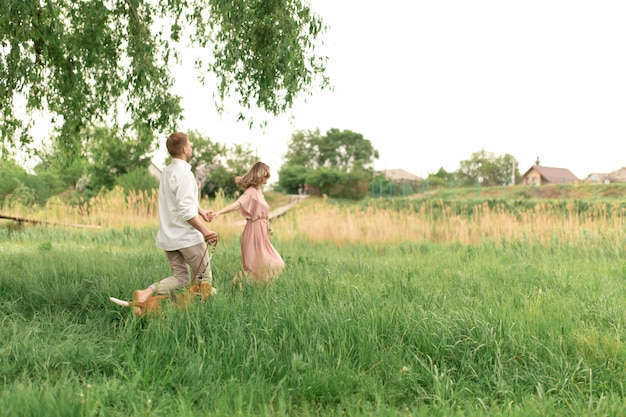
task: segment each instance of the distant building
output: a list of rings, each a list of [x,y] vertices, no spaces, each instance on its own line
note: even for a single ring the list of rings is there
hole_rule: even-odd
[[[587,176],[583,182],[586,183],[606,184],[610,183],[610,181],[608,177],[609,174],[603,173],[592,173]]]
[[[522,177],[522,183],[529,185],[533,184],[537,185],[550,184],[561,184],[566,183],[571,184],[571,183],[575,184],[579,182],[579,180],[572,172],[567,169],[563,168],[548,167],[537,165],[533,165]]]
[[[154,164],[155,163],[151,161],[149,166],[148,169],[149,173],[157,179],[157,181],[160,181],[162,170]]]
[[[626,182],[626,167],[623,167],[619,169],[608,174],[608,178],[611,183],[618,182],[622,182],[620,183]]]
[[[388,170],[379,171],[378,173],[383,175],[389,180],[394,182],[413,181],[421,181],[422,178],[407,171],[402,169],[392,169]]]
[[[601,183],[605,184],[612,183],[626,183],[626,167],[623,167],[610,173],[594,173],[589,175],[583,182],[590,183]]]

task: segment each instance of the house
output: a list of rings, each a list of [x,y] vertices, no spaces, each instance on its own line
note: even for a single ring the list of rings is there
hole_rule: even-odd
[[[606,184],[610,183],[609,174],[603,173],[592,173],[587,176],[583,182],[585,183],[600,184]]]
[[[389,170],[378,171],[380,172],[378,173],[384,175],[386,179],[394,182],[415,181],[421,181],[422,178],[407,171],[402,169],[391,169]]]
[[[570,184],[572,183],[576,184],[580,181],[572,172],[567,169],[563,168],[548,167],[537,165],[533,165],[522,177],[522,183],[528,185],[533,184],[537,185],[550,184],[561,184],[566,183]]]
[[[623,167],[610,173],[594,173],[589,175],[585,180],[586,183],[601,183],[605,184],[612,183],[622,183],[626,182],[626,167]]]
[[[149,173],[157,179],[157,181],[160,181],[162,171],[152,160],[149,165],[148,168]]]

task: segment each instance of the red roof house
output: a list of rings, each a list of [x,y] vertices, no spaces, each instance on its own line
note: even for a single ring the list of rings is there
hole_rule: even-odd
[[[548,167],[537,165],[533,165],[522,177],[523,184],[534,184],[538,185],[547,184],[561,184],[566,183],[570,184],[572,183],[577,184],[579,180],[572,172],[567,169],[563,168]]]

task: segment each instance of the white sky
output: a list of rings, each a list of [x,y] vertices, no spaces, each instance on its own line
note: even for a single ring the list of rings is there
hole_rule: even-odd
[[[519,161],[522,174],[539,158],[542,165],[568,168],[581,179],[593,172],[609,172],[626,165],[626,1],[620,0],[473,0],[389,0],[385,2],[369,0],[312,0],[312,6],[329,27],[320,51],[329,57],[328,71],[334,90],[303,97],[288,115],[269,119],[269,127],[248,129],[247,124],[235,122],[239,107],[234,106],[220,118],[216,113],[212,97],[213,86],[203,87],[194,81],[193,64],[175,70],[177,93],[183,97],[185,116],[181,130],[196,129],[221,144],[250,143],[264,161],[278,170],[293,131],[319,129],[323,134],[330,128],[347,129],[363,134],[380,153],[375,169],[401,168],[420,176],[426,176],[442,167],[448,171],[457,171],[460,161],[483,149],[496,155],[511,154]]]

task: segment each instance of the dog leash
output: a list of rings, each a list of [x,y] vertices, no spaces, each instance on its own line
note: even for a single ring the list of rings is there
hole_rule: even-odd
[[[216,237],[215,241],[212,245],[211,249],[209,251],[209,244],[203,254],[197,269],[190,283],[189,287],[191,287],[196,283],[197,277],[201,274],[203,275],[207,267],[209,268],[209,279],[212,284],[212,268],[210,268],[210,262],[215,252],[218,241],[218,238]],[[201,273],[200,270],[203,265],[203,261],[208,252],[209,256],[208,261]]]

